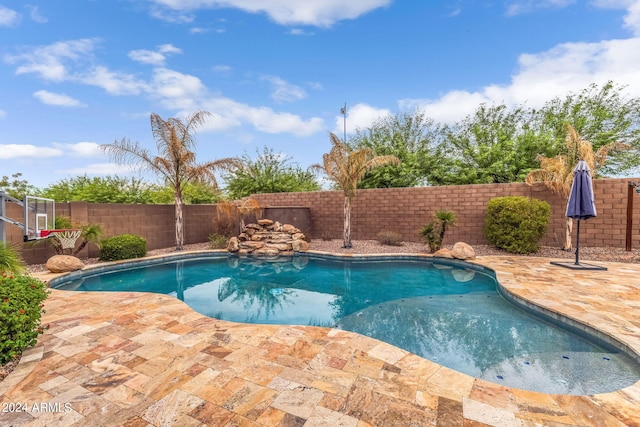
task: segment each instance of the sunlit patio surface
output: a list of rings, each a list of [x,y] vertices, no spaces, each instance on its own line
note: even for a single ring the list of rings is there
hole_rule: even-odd
[[[124,293],[90,293],[53,290],[47,302],[43,323],[51,325],[35,347],[25,352],[17,369],[0,384],[0,426],[305,426],[540,426],[640,426],[640,382],[615,392],[590,396],[549,395],[505,387],[467,376],[387,344],[354,333],[317,327],[257,325],[225,322],[200,315],[180,301],[167,295]],[[502,257],[479,257],[476,262],[494,269],[501,284],[512,294],[579,321],[619,340],[640,356],[640,264],[602,263],[609,271],[576,271],[550,265],[548,258]]]

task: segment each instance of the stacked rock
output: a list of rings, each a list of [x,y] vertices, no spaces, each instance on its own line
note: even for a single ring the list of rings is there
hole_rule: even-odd
[[[255,223],[251,223],[244,226],[239,236],[230,238],[227,247],[227,251],[242,254],[250,254],[258,256],[274,257],[280,255],[292,255],[296,252],[307,251],[309,246],[305,239],[305,235],[297,228],[290,224],[284,224],[268,219],[261,219]]]

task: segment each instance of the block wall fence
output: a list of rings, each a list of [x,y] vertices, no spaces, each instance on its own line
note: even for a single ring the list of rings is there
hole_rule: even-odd
[[[489,200],[504,196],[525,196],[547,201],[551,206],[551,218],[547,232],[540,243],[550,246],[560,246],[564,239],[566,201],[542,185],[529,186],[524,183],[483,184],[451,186],[359,190],[352,204],[352,239],[375,239],[379,231],[388,230],[400,233],[405,241],[420,241],[418,231],[432,219],[434,213],[439,210],[451,210],[457,214],[457,224],[446,234],[444,244],[451,244],[461,240],[470,244],[487,244],[484,234],[484,220]],[[599,246],[625,248],[628,183],[633,179],[594,179],[594,194],[598,216],[581,223],[580,241],[581,246]],[[330,237],[342,239],[344,195],[341,191],[323,192],[258,194],[251,196],[264,205],[295,206],[309,206],[312,226],[310,235],[314,238]],[[633,248],[640,248],[640,195],[634,193],[633,226]],[[574,226],[574,245],[576,231]]]
[[[444,245],[463,240],[470,244],[487,244],[484,234],[484,219],[488,201],[496,197],[517,195],[531,197],[546,201],[551,205],[551,220],[546,234],[542,240],[542,245],[559,246],[564,237],[564,216],[566,201],[542,185],[530,186],[523,183],[359,190],[352,204],[352,239],[375,239],[379,231],[388,230],[399,232],[405,241],[420,241],[418,233],[422,226],[430,221],[436,210],[450,210],[455,212],[458,218],[456,226],[446,233]],[[146,239],[149,250],[175,246],[174,205],[95,204],[83,202],[66,203],[56,203],[56,215],[67,215],[75,222],[101,224],[105,237],[128,233],[140,235]],[[291,211],[308,213],[309,218],[303,218],[305,231],[313,238],[342,238],[344,197],[341,191],[323,191],[319,192],[260,194],[251,196],[265,206],[271,206],[270,212],[286,221],[289,217],[286,207],[305,207],[309,209]],[[599,216],[582,222],[580,238],[580,245],[624,248],[626,239],[627,196],[630,179],[608,179],[594,180],[594,195]],[[184,209],[185,231],[185,244],[207,242],[208,236],[216,231],[216,205],[186,205]],[[42,263],[55,253],[47,244],[22,243],[22,230],[11,225],[6,225],[8,241],[18,245],[27,264]],[[634,193],[632,244],[633,249],[640,249],[640,195]],[[8,202],[7,207],[9,217],[22,219],[21,207]],[[83,249],[79,257],[94,257],[99,254],[95,247]]]
[[[103,238],[122,234],[136,234],[146,238],[148,250],[171,247],[175,245],[174,205],[107,204],[80,202],[69,203],[56,203],[56,216],[64,215],[70,217],[74,223],[85,224],[100,224],[103,231]],[[185,243],[189,244],[209,241],[207,237],[215,231],[216,205],[185,205],[184,209],[185,233]],[[7,225],[7,240],[22,247],[22,256],[28,264],[43,263],[56,252],[45,242],[32,242],[22,243],[22,230],[18,227]],[[7,203],[8,215],[13,218],[22,218],[22,208],[15,204]],[[82,258],[99,256],[98,249],[91,244],[77,255]]]

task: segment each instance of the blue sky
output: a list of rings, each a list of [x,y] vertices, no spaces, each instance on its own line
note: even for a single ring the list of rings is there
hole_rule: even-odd
[[[150,113],[179,118],[198,110],[210,111],[214,116],[198,134],[198,160],[203,161],[246,154],[254,157],[265,145],[290,157],[302,167],[321,161],[321,155],[330,149],[328,131],[342,135],[343,120],[339,109],[347,102],[347,132],[366,127],[378,117],[420,107],[438,122],[453,122],[474,111],[481,102],[537,106],[557,96],[610,80],[627,85],[628,96],[640,97],[640,0],[502,0],[498,1],[320,0],[128,0],[0,1],[0,176],[20,172],[31,184],[41,187],[77,175],[128,174],[129,168],[111,163],[97,146],[127,137],[154,151],[149,121]]]

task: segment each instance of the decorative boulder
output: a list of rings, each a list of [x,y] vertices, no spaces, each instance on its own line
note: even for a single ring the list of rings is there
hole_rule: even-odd
[[[451,253],[454,258],[464,260],[475,259],[476,255],[474,249],[469,245],[463,242],[457,242],[453,247]]]
[[[55,255],[48,259],[46,263],[46,267],[50,272],[54,273],[58,273],[69,272],[79,270],[83,268],[84,264],[81,260],[74,256],[68,255]]]
[[[227,245],[227,250],[230,252],[237,252],[239,249],[239,241],[238,237],[231,237],[228,242]]]
[[[449,258],[453,258],[453,256],[451,252],[448,248],[442,248],[434,253],[433,255],[434,257]]]
[[[281,224],[280,222],[269,219],[261,219],[255,223],[251,223],[244,226],[239,236],[230,238],[226,249],[230,252],[234,252],[242,255],[249,254],[253,254],[262,257],[274,258],[280,255],[292,255],[296,252],[308,251],[310,245],[305,241],[306,237],[299,229],[290,224]]]
[[[298,252],[310,250],[309,249],[310,246],[309,243],[303,240],[293,240],[292,245],[293,251]]]

